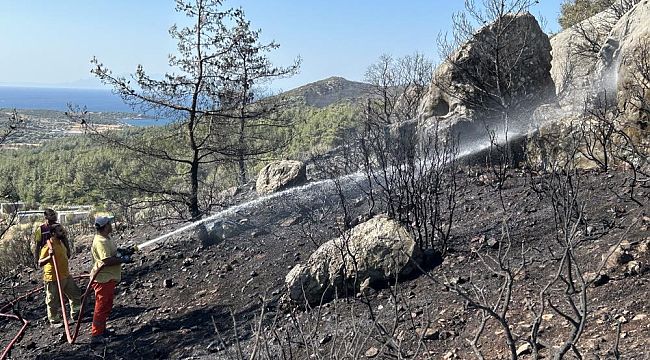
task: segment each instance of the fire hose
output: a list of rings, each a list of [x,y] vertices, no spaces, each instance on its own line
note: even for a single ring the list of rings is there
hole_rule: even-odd
[[[75,325],[74,334],[71,334],[67,318],[65,302],[60,279],[58,265],[54,256],[51,257],[54,268],[63,318],[63,322],[68,343],[73,344],[78,336],[80,326],[87,297],[90,292],[91,286],[97,275],[104,265],[100,265],[96,271],[90,277],[87,287],[81,299],[81,305],[79,311],[78,318]],[[15,299],[4,306],[0,310],[0,316],[18,320],[23,322],[22,326],[0,356],[0,360],[5,360],[12,348],[25,331],[30,322],[18,315],[3,313],[6,309],[12,307],[21,300],[30,296],[42,290],[45,286],[41,286]],[[132,254],[138,251],[138,246],[129,246],[131,247],[118,249],[117,257],[121,258],[125,262],[130,262]],[[52,248],[50,239],[46,244],[50,249]],[[75,278],[85,277],[86,275],[75,276]]]

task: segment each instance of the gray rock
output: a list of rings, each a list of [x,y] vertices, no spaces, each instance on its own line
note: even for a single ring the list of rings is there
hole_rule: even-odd
[[[424,340],[438,340],[439,338],[440,332],[438,329],[434,329],[434,328],[429,327],[427,328],[417,328],[416,330],[416,334]]]
[[[319,340],[319,344],[323,345],[330,342],[332,338],[332,335],[330,334],[326,334],[324,337]]]
[[[556,92],[560,97],[560,102],[565,106],[580,106],[585,97],[585,93],[590,86],[591,76],[596,66],[597,58],[595,53],[599,50],[593,48],[594,43],[601,44],[605,42],[608,34],[617,20],[615,12],[609,8],[553,36],[550,41],[552,47],[551,76],[555,84]]]
[[[260,194],[267,194],[271,193],[306,182],[306,168],[304,163],[299,161],[283,160],[268,164],[259,172],[256,183],[256,191]]]
[[[486,125],[492,129],[501,127],[500,121],[494,120],[494,115],[499,106],[481,90],[488,84],[494,84],[492,63],[488,54],[497,25],[490,24],[478,30],[471,39],[458,49],[434,71],[434,80],[419,107],[418,117],[425,126],[447,129],[455,135],[460,135],[462,142],[486,137]],[[503,63],[509,63],[516,82],[511,85],[511,100],[522,113],[528,113],[537,106],[546,102],[554,97],[554,84],[550,75],[551,63],[551,46],[547,35],[543,32],[535,18],[529,13],[505,16],[510,23],[502,38],[505,48],[499,53],[504,56]]]
[[[379,350],[375,347],[371,347],[365,352],[365,356],[368,358],[372,358],[376,357],[379,354]]]
[[[407,230],[395,221],[383,216],[377,216],[355,227],[341,237],[329,241],[320,246],[309,258],[305,264],[298,264],[289,272],[285,278],[289,298],[294,302],[303,303],[305,299],[311,304],[318,304],[322,299],[329,300],[336,294],[356,294],[360,292],[361,283],[365,283],[365,289],[375,284],[386,283],[397,276],[401,277],[415,270],[415,263],[419,262],[422,255],[419,248]]]

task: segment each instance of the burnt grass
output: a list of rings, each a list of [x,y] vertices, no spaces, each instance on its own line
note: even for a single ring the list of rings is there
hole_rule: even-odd
[[[339,235],[341,212],[336,198],[317,191],[307,200],[278,199],[231,213],[227,218],[235,224],[231,236],[204,250],[190,233],[183,233],[141,251],[133,264],[123,265],[123,280],[116,289],[115,305],[108,324],[117,332],[107,345],[91,347],[89,341],[91,310],[87,310],[77,342],[72,346],[65,341],[62,329],[51,329],[47,321],[42,291],[16,305],[15,311],[31,322],[26,332],[10,354],[10,359],[230,359],[249,358],[254,351],[262,358],[374,358],[461,359],[476,358],[468,344],[480,322],[479,312],[445,285],[464,283],[484,287],[489,295],[497,289],[501,279],[488,271],[472,249],[493,239],[501,240],[503,219],[507,217],[511,239],[526,246],[528,265],[516,275],[507,319],[520,347],[530,332],[531,310],[540,288],[558,269],[551,260],[556,230],[550,203],[531,190],[529,176],[518,170],[511,171],[502,189],[505,213],[486,169],[472,166],[459,172],[458,202],[449,253],[437,263],[429,263],[424,273],[362,294],[351,294],[321,305],[307,308],[290,306],[282,301],[285,274],[295,265],[305,261],[319,244]],[[588,288],[588,318],[578,346],[584,359],[614,358],[617,349],[623,359],[649,359],[648,341],[650,337],[648,252],[638,251],[632,256],[641,265],[635,274],[613,267],[605,284]],[[647,244],[650,189],[637,186],[630,200],[629,173],[622,171],[581,173],[580,198],[586,205],[583,240],[575,250],[583,272],[596,272],[611,247],[623,239],[633,244]],[[31,269],[16,269],[15,273],[3,276],[0,305],[41,285],[41,272]],[[509,358],[502,328],[493,320],[488,321],[478,345],[487,359]],[[569,322],[549,309],[539,335],[548,346],[559,345],[570,331]],[[179,227],[171,226],[137,226],[116,234],[120,242],[141,243]],[[71,261],[71,272],[78,275],[90,269],[89,236],[77,240],[77,255]],[[0,320],[1,343],[4,348],[19,328],[17,321]],[[360,216],[366,210],[362,197],[348,196],[351,214]],[[484,246],[484,254],[496,256],[498,249]],[[250,190],[238,194],[239,201],[254,196]],[[512,263],[516,262],[520,253],[512,250]],[[544,348],[541,355],[548,356],[550,349]],[[525,351],[520,358],[532,358]],[[566,358],[576,357],[571,351]],[[78,282],[85,287],[85,279]]]

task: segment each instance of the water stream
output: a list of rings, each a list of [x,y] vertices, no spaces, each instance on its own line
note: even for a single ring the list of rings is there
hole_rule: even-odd
[[[367,180],[363,172],[359,171],[354,173],[342,176],[337,179],[328,179],[316,181],[302,186],[291,188],[264,196],[238,205],[233,206],[202,219],[191,223],[138,245],[138,249],[143,249],[175,235],[194,228],[199,225],[208,223],[208,231],[219,222],[226,220],[229,216],[233,216],[243,210],[248,210],[267,206],[270,202],[275,201],[281,198],[284,200],[290,199],[304,204],[312,202],[318,197],[325,197],[331,195],[335,195],[336,185],[337,181],[343,191],[349,191],[353,188],[358,189],[363,186],[367,186]],[[488,149],[491,144],[489,140],[481,139],[464,145],[457,156],[459,160]],[[523,135],[520,134],[509,134],[510,140]],[[501,139],[499,138],[495,140],[500,143],[505,141],[505,138]]]

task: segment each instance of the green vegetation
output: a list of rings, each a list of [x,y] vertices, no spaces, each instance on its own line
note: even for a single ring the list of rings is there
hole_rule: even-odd
[[[311,156],[321,154],[333,147],[341,144],[345,132],[356,127],[359,123],[361,112],[358,105],[343,102],[330,105],[324,108],[317,108],[306,106],[297,107],[286,111],[283,116],[293,118],[294,126],[293,136],[286,150],[278,153],[278,157],[297,158],[308,158]]]
[[[126,207],[138,200],[150,199],[145,189],[123,186],[127,183],[169,187],[181,191],[183,169],[177,165],[148,157],[144,158],[127,149],[110,145],[100,140],[101,134],[88,134],[62,138],[45,142],[42,147],[0,151],[0,187],[12,190],[7,192],[7,200],[21,200],[27,203],[56,204],[91,204],[104,206],[107,201]],[[252,170],[259,169],[268,160],[274,158],[292,158],[307,159],[313,155],[322,154],[332,147],[340,144],[344,132],[356,126],[359,118],[359,105],[348,102],[339,102],[323,108],[317,108],[305,105],[291,107],[279,115],[294,126],[290,129],[277,129],[273,137],[279,142],[286,142],[287,146],[267,156],[251,160],[249,164]],[[179,145],[179,137],[183,136],[175,126],[169,125],[164,127],[132,128],[115,132],[116,139],[125,143],[138,143],[145,146],[161,139],[167,139],[164,144],[156,144],[169,151],[180,152],[184,151]],[[202,170],[200,177],[201,182],[219,181],[213,191],[219,191],[238,184],[238,169],[232,161],[223,159]],[[231,137],[236,137],[236,133],[231,133]],[[231,140],[222,138],[225,143]]]
[[[617,0],[565,0],[561,6],[560,15],[558,20],[563,29],[566,29],[612,6]]]

